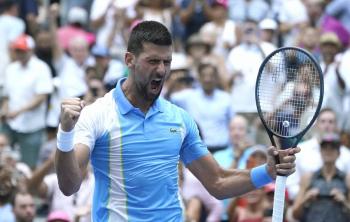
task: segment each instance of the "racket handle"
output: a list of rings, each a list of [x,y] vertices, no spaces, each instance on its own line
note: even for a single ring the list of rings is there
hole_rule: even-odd
[[[272,222],[283,222],[284,211],[285,199],[285,193],[286,181],[287,177],[285,176],[277,176],[276,181],[274,197],[273,209]]]

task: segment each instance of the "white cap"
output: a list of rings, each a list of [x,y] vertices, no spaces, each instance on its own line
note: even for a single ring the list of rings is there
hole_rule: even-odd
[[[185,55],[181,53],[173,53],[172,55],[171,70],[182,70],[190,68],[188,67],[188,63]]]
[[[259,24],[259,28],[262,30],[267,30],[265,29],[272,30],[276,30],[278,25],[277,26],[277,22],[275,20],[268,18],[266,18],[262,20]]]
[[[83,24],[83,25],[87,23],[88,19],[87,11],[83,8],[79,7],[73,7],[69,10],[67,19],[69,23],[78,23]]]

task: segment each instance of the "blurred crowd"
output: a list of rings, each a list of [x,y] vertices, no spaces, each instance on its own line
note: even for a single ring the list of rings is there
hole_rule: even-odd
[[[297,156],[297,172],[287,179],[285,221],[350,221],[350,102],[350,1],[344,0],[84,0],[0,0],[0,118],[0,222],[25,221],[81,221],[91,221],[90,214],[94,184],[92,169],[87,170],[84,181],[78,192],[70,197],[64,196],[59,189],[53,166],[56,146],[56,131],[58,126],[61,100],[70,97],[80,97],[90,104],[113,88],[119,79],[129,74],[123,60],[129,33],[133,26],[142,20],[155,20],[164,24],[172,33],[174,45],[170,74],[166,78],[161,96],[188,111],[198,124],[203,140],[220,165],[225,168],[249,169],[267,161],[266,148],[270,142],[258,117],[255,101],[255,83],[260,64],[268,54],[278,47],[295,46],[303,48],[312,54],[320,65],[323,72],[325,93],[321,113],[310,131],[299,145],[303,149]],[[179,171],[180,177],[179,185],[184,208],[184,221],[194,221],[271,222],[274,183],[234,199],[218,200],[211,196],[194,176],[180,164]]]

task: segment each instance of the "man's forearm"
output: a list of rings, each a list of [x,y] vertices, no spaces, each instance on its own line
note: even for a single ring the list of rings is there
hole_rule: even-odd
[[[82,175],[80,167],[77,160],[76,159],[75,155],[75,151],[73,150],[69,152],[63,152],[57,149],[56,151],[55,164],[56,171],[58,179],[59,186],[63,194],[67,196],[69,196],[73,194],[78,191],[82,182]]]
[[[33,99],[25,106],[20,109],[21,112],[24,112],[32,110],[39,106],[41,103],[45,102],[47,98],[47,94],[41,94],[39,95],[38,95]]]

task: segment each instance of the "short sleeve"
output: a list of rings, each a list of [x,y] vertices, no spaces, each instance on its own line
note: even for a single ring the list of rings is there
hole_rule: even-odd
[[[183,163],[186,165],[190,164],[193,161],[198,159],[203,156],[207,155],[209,152],[206,146],[200,137],[199,131],[197,126],[194,120],[193,120],[184,110],[182,114],[183,116],[185,131],[185,135],[183,143],[181,149],[180,153],[180,157]]]
[[[75,130],[74,139],[74,145],[80,143],[88,146],[90,150],[91,153],[93,149],[95,144],[96,138],[98,138],[98,132],[101,127],[100,128],[101,121],[99,121],[99,116],[101,112],[96,112],[96,103],[94,103],[84,108],[81,113],[78,121],[75,127],[74,132]]]

